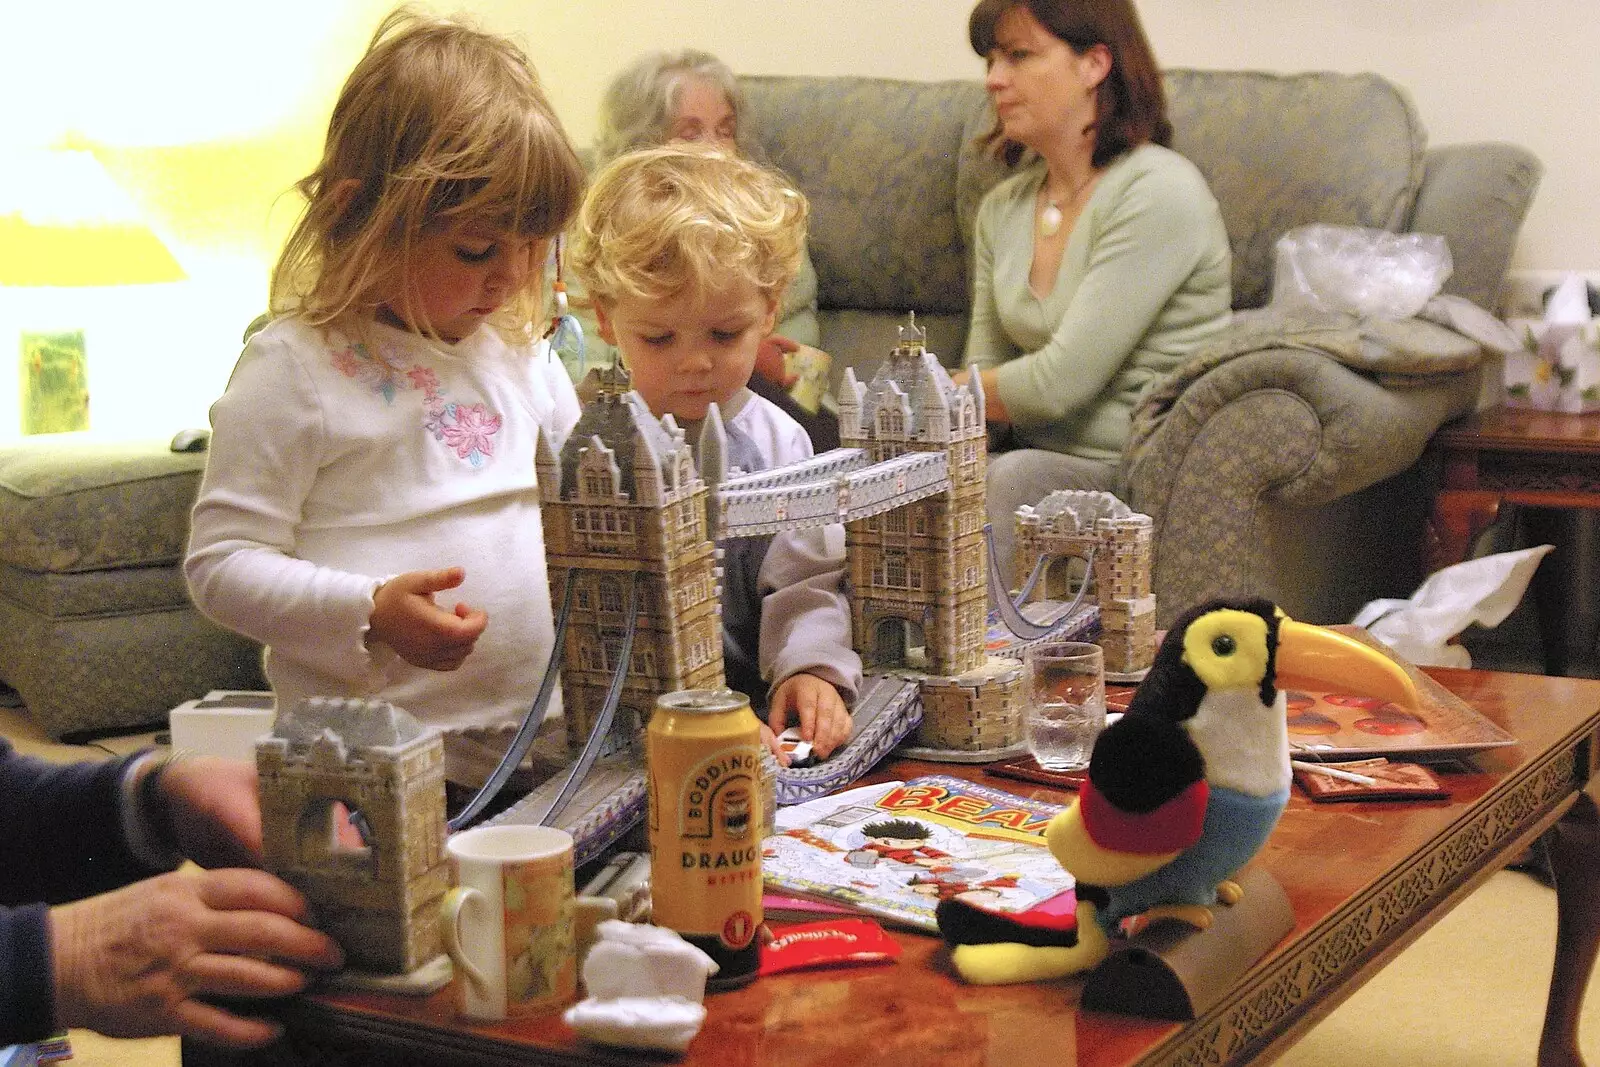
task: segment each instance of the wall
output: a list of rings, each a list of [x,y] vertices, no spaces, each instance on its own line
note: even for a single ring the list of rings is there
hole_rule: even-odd
[[[243,326],[264,306],[267,268],[298,205],[288,187],[314,163],[331,98],[390,0],[276,0],[270,7],[203,0],[155,0],[136,6],[109,0],[23,0],[7,11],[8,62],[0,65],[0,99],[7,101],[7,142],[0,142],[0,167],[9,144],[90,146],[133,196],[191,276],[188,282],[142,288],[139,298],[88,291],[0,290],[0,412],[14,411],[14,331],[90,324],[91,416],[97,432],[125,437],[205,424],[205,407],[225,385]],[[1548,170],[1516,255],[1517,268],[1600,272],[1600,152],[1592,131],[1600,106],[1600,81],[1591,58],[1600,52],[1600,21],[1590,0],[1139,0],[1162,63],[1217,68],[1373,70],[1409,89],[1435,143],[1488,139],[1519,141],[1541,156]],[[531,53],[575,141],[588,142],[601,89],[610,72],[642,49],[696,44],[750,73],[862,74],[917,79],[977,78],[983,66],[965,45],[966,0],[423,0],[432,10],[470,10],[492,29],[516,33]],[[13,418],[0,414],[0,441],[16,435]]]

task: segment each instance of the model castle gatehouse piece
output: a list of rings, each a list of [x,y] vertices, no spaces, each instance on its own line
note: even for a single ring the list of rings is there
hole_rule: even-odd
[[[263,830],[263,866],[296,887],[314,904],[319,924],[343,946],[350,967],[380,973],[411,972],[440,955],[439,902],[448,888],[449,873],[444,851],[446,807],[442,736],[386,702],[314,697],[278,715],[272,733],[257,742],[256,751]],[[364,840],[353,844],[342,831],[348,815]]]

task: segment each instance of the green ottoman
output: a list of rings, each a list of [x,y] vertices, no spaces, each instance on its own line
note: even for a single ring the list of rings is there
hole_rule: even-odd
[[[205,459],[204,453],[173,453],[167,441],[105,444],[43,437],[0,449],[0,679],[19,692],[39,726],[55,738],[74,738],[164,725],[170,708],[216,689],[263,689],[259,647],[206,621],[190,603],[181,570],[191,511]]]

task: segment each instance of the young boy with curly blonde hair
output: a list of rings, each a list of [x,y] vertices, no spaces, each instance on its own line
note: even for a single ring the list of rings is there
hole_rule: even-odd
[[[597,175],[579,215],[569,265],[594,301],[600,336],[617,348],[634,388],[657,418],[671,414],[692,442],[712,403],[717,405],[726,430],[729,465],[755,472],[794,463],[813,454],[810,439],[795,420],[747,387],[761,343],[774,329],[779,299],[798,271],[808,212],[805,198],[771,170],[717,150],[688,144],[633,151],[614,160]],[[852,724],[847,705],[860,687],[861,662],[852,647],[849,606],[843,594],[844,531],[836,525],[727,543],[722,594],[725,661],[729,685],[768,705],[763,736],[781,761],[787,762],[772,736],[794,721],[823,758],[848,739]]]

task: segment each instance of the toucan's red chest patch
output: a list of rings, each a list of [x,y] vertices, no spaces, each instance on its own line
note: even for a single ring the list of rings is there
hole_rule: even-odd
[[[1151,812],[1140,814],[1123,811],[1113,805],[1086,779],[1079,789],[1079,804],[1084,826],[1091,839],[1100,848],[1127,853],[1153,855],[1180,851],[1194,844],[1200,838],[1209,794],[1207,782],[1203,778],[1197,780],[1176,796]]]

